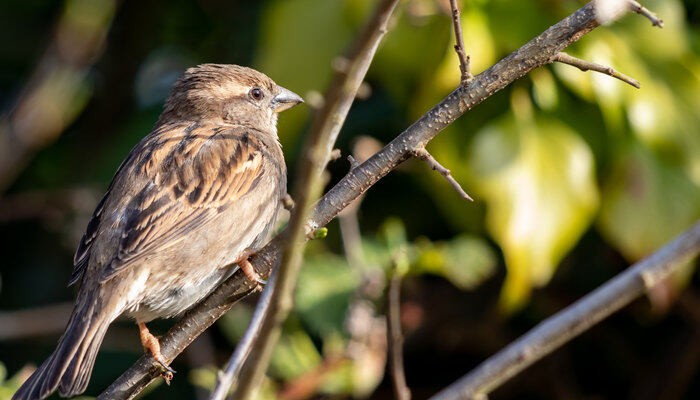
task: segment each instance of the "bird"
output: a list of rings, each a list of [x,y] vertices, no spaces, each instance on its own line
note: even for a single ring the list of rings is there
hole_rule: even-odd
[[[13,400],[42,400],[56,391],[65,398],[85,392],[99,348],[110,323],[122,315],[133,318],[138,325],[143,348],[162,366],[164,378],[172,377],[172,370],[161,355],[159,342],[145,324],[155,319],[176,317],[196,304],[240,268],[251,281],[263,282],[248,260],[268,240],[287,192],[285,160],[277,134],[278,113],[304,102],[299,95],[278,85],[266,75],[248,67],[225,64],[204,64],[188,69],[174,85],[152,130],[133,148],[117,170],[104,196],[98,204],[75,253],[74,266],[68,285],[78,284],[77,298],[65,330],[54,351],[14,394]]]

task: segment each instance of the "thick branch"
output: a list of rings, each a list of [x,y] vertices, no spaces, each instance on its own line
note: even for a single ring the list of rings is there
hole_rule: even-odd
[[[561,346],[640,296],[675,270],[700,252],[700,220],[694,226],[674,240],[647,258],[635,264],[577,302],[539,324],[533,329],[481,364],[468,374],[434,396],[432,400],[471,399],[488,393],[516,374]]]
[[[591,2],[547,30],[514,52],[474,78],[469,84],[460,86],[371,158],[352,170],[317,203],[311,223],[312,227],[324,226],[355,198],[361,194],[417,151],[421,149],[441,131],[470,109],[536,67],[549,63],[552,57],[599,25],[595,17],[594,7]]]
[[[461,25],[460,14],[460,10],[456,0],[450,0],[450,4],[455,35],[455,43],[454,48],[458,56],[460,64],[461,80],[462,84],[468,83],[473,77],[470,70],[470,56],[466,54],[463,37],[463,31]]]
[[[628,76],[618,72],[610,67],[576,58],[564,52],[559,52],[552,59],[553,62],[559,62],[573,66],[578,68],[582,71],[594,71],[606,74],[622,81],[638,89],[640,88],[640,83],[636,80]]]
[[[552,57],[599,25],[595,18],[593,3],[589,3],[477,76],[467,85],[462,85],[371,158],[353,169],[337,184],[318,201],[307,223],[313,228],[324,226],[349,204],[416,151],[422,148],[443,129],[473,107],[533,69],[549,63]],[[253,289],[253,285],[237,272],[202,302],[185,315],[161,340],[161,351],[166,361],[172,361],[192,340],[226,312],[230,307]],[[99,399],[123,399],[132,398],[150,382],[158,376],[158,369],[151,358],[145,356],[140,359],[100,395]],[[258,272],[268,273],[279,259],[283,236],[277,236],[250,260]]]

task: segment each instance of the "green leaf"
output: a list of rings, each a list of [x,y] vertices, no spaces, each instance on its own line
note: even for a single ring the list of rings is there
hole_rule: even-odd
[[[310,337],[301,327],[288,320],[285,324],[284,332],[277,344],[272,356],[269,371],[271,375],[286,380],[290,380],[316,368],[321,364],[322,358]]]
[[[301,327],[295,315],[293,313],[284,324],[282,334],[272,354],[269,370],[272,375],[286,380],[293,378],[317,367],[321,361],[321,356],[307,333]],[[249,324],[253,314],[251,309],[239,306],[233,309],[219,320],[219,326],[232,343],[237,343],[242,337]],[[206,382],[206,376],[197,378],[202,378],[202,382]]]
[[[445,256],[445,275],[450,282],[457,287],[463,290],[472,290],[478,286],[484,281],[492,276],[495,271],[497,263],[496,255],[486,241],[478,237],[462,235],[457,237],[449,242]]]
[[[652,28],[648,20],[635,15],[631,15],[623,20],[617,30],[621,32],[623,40],[634,47],[636,51],[650,59],[656,60],[665,59],[675,62],[682,57],[691,52],[689,30],[687,24],[688,19],[685,14],[685,9],[681,1],[675,0],[644,0],[643,5],[653,11],[664,20],[664,29]]]
[[[300,273],[295,296],[295,311],[301,320],[308,328],[311,333],[322,337],[335,333],[342,332],[347,308],[351,297],[359,285],[359,275],[349,267],[345,259],[330,253],[323,253],[309,256],[305,260]]]
[[[410,271],[414,274],[428,273],[444,277],[461,290],[472,290],[494,274],[497,263],[496,255],[485,240],[476,236],[460,235],[450,241],[444,242],[431,242],[426,239],[417,241],[416,245],[418,254],[417,258]]]
[[[451,24],[444,14],[432,10],[422,13],[416,11],[413,4],[406,7],[399,6],[395,15],[397,15],[376,56],[369,72],[370,78],[379,80],[383,88],[387,89],[398,104],[405,105],[421,98],[416,92],[416,86],[420,84],[423,79],[433,76],[437,67],[443,59],[450,36]],[[420,54],[420,62],[416,62],[416,54]]]
[[[548,282],[557,265],[590,224],[598,204],[598,194],[594,177],[594,161],[590,150],[585,142],[567,126],[554,120],[531,121],[526,110],[520,110],[517,101],[514,105],[515,115],[522,115],[517,122],[511,117],[507,117],[477,134],[472,147],[470,159],[477,187],[477,195],[487,203],[486,223],[488,230],[503,250],[508,272],[502,292],[501,305],[504,311],[512,311],[524,303],[533,286],[542,286]]]
[[[700,187],[694,183],[678,168],[665,165],[656,158],[652,152],[637,143],[631,143],[617,161],[604,186],[598,226],[605,237],[631,262],[635,261],[651,253],[687,228],[700,217]]]

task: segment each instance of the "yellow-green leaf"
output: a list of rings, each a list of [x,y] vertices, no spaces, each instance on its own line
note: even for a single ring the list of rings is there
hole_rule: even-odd
[[[519,120],[517,124],[512,117],[508,117],[476,134],[470,158],[477,187],[477,195],[487,203],[486,227],[503,250],[508,272],[502,292],[501,305],[505,311],[511,311],[522,305],[527,298],[533,286],[541,286],[547,283],[560,260],[575,243],[590,224],[598,204],[598,194],[594,177],[594,161],[589,147],[576,133],[560,122]]]

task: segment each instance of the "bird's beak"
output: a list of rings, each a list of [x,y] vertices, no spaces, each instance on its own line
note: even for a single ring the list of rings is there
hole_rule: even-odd
[[[300,96],[293,92],[280,86],[280,91],[272,100],[270,106],[272,108],[273,112],[278,113],[286,110],[300,103],[304,102]]]

